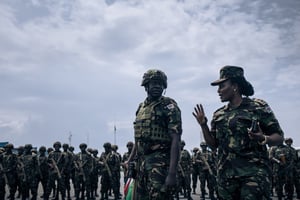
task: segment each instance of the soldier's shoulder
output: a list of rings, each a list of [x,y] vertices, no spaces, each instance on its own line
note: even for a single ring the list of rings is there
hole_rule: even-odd
[[[164,109],[171,110],[179,110],[179,108],[177,102],[173,99],[169,97],[164,97],[164,95],[161,99],[161,103]]]

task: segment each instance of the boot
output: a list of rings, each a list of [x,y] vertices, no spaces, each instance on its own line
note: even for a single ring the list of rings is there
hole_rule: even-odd
[[[193,194],[196,194],[195,187],[193,187]]]

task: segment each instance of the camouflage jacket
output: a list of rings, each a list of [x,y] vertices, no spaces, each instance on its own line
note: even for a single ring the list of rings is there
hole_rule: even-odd
[[[239,176],[251,176],[259,174],[264,175],[269,172],[269,164],[268,153],[266,145],[261,145],[256,141],[250,140],[247,129],[251,127],[252,120],[257,120],[264,134],[269,135],[273,133],[277,133],[283,136],[283,132],[277,120],[269,106],[265,101],[258,99],[243,98],[243,100],[239,107],[235,108],[232,108],[228,105],[224,106],[216,111],[215,110],[211,124],[211,134],[215,137],[218,147],[218,167],[220,175],[228,177]]]

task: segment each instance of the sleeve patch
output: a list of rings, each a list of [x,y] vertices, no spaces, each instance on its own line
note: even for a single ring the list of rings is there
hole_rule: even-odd
[[[172,104],[168,104],[166,107],[170,110],[174,109],[175,108],[174,104],[170,103]]]

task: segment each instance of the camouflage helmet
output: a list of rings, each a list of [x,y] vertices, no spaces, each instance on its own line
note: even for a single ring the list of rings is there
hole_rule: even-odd
[[[69,148],[69,144],[65,143],[61,146],[64,148],[68,148],[67,149]]]
[[[185,141],[183,140],[181,140],[181,144],[180,142],[181,146],[185,146]]]
[[[25,144],[24,148],[30,150],[32,149],[32,145],[30,144]]]
[[[39,152],[46,152],[46,147],[45,146],[41,146],[39,149]]]
[[[201,142],[200,145],[202,147],[207,147],[207,146],[206,142]]]
[[[58,141],[54,143],[53,145],[54,149],[56,145],[57,146],[60,148],[61,147],[61,143]]]
[[[83,143],[82,142],[79,146],[79,148],[87,148],[87,144]]]
[[[116,151],[117,149],[118,151],[118,145],[112,145],[111,148]]]
[[[164,88],[167,88],[167,77],[165,73],[163,71],[155,69],[151,69],[149,70],[145,73],[144,73],[142,81],[141,86],[146,86],[150,81],[151,80],[161,80],[163,83]]]
[[[74,147],[73,146],[69,146],[69,148],[67,148],[71,151],[74,151]]]
[[[106,148],[111,148],[111,143],[107,142],[103,144],[103,147]]]
[[[92,152],[94,154],[98,154],[98,150],[97,149],[93,149]]]
[[[286,138],[285,141],[286,144],[288,142],[293,143],[293,139],[291,138]]]
[[[133,147],[134,143],[131,141],[129,141],[126,146],[129,147]]]
[[[14,147],[14,145],[10,143],[6,144],[4,147],[7,149],[13,149]]]
[[[193,152],[198,152],[199,150],[199,148],[195,147],[193,148]]]

